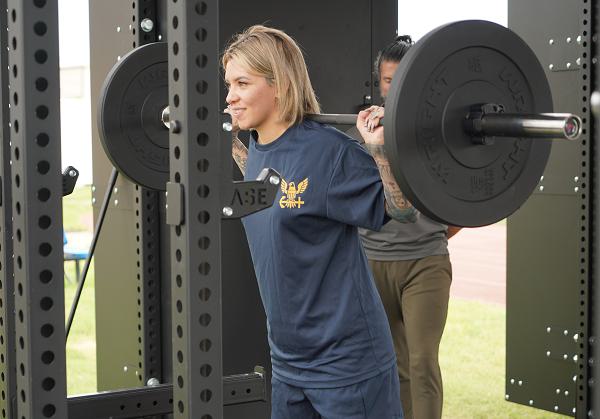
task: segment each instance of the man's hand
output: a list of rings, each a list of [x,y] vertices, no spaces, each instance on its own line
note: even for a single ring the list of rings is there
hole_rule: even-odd
[[[372,106],[369,108],[362,111],[358,114],[356,126],[364,140],[366,144],[379,145],[384,145],[384,134],[383,127],[380,123],[384,116],[384,107]]]
[[[417,221],[418,213],[412,205],[404,196],[392,174],[389,162],[385,155],[384,144],[384,130],[380,122],[384,115],[384,111],[383,107],[373,106],[358,113],[357,124],[357,128],[365,141],[365,147],[373,157],[381,175],[386,201],[385,200],[386,212],[391,218],[404,223]]]

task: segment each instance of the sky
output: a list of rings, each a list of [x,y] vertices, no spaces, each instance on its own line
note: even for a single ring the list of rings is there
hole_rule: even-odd
[[[408,34],[416,41],[429,31],[443,24],[458,20],[481,19],[491,21],[507,27],[507,0],[413,0],[409,1],[400,0],[398,10],[398,34]]]

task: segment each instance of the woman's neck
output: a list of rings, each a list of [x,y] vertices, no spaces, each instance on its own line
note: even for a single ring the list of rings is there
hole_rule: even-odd
[[[258,144],[268,144],[274,141],[280,137],[291,125],[289,122],[283,121],[280,121],[268,124],[264,124],[264,125],[255,129],[258,134]]]

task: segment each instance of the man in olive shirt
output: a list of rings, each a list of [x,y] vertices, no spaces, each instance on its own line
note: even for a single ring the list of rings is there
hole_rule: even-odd
[[[449,293],[452,275],[447,245],[449,237],[460,229],[435,222],[420,213],[417,223],[401,223],[393,220],[384,225],[379,232],[360,229],[362,243],[374,276],[388,319],[394,342],[400,381],[400,391],[405,418],[428,419],[441,418],[443,398],[442,380],[438,359],[438,351],[447,316]],[[412,44],[410,36],[400,36],[380,52],[375,63],[375,70],[378,77],[382,97],[386,96],[394,73],[401,59]]]

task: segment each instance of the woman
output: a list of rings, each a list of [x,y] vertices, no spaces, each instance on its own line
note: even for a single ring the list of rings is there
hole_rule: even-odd
[[[270,167],[282,174],[281,191],[272,207],[243,219],[267,320],[273,370],[272,385],[272,418],[377,418],[402,418],[394,350],[386,317],[359,240],[357,226],[378,230],[390,216],[403,221],[414,220],[416,212],[405,200],[385,165],[388,161],[381,155],[382,174],[378,169],[372,157],[356,142],[334,128],[304,119],[307,114],[320,112],[301,51],[293,39],[281,31],[263,26],[253,26],[233,39],[223,54],[222,63],[228,88],[227,103],[235,128],[252,131],[248,151],[239,140],[234,139],[233,154],[246,179],[255,179],[263,168]],[[372,111],[360,113],[360,126],[372,148],[380,152],[383,139],[381,127],[367,133],[367,126]]]

